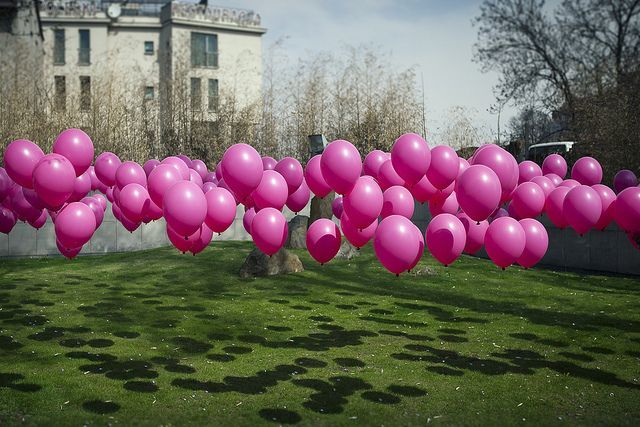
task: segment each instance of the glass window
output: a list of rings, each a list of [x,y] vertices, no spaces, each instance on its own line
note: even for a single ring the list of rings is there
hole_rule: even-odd
[[[85,111],[89,110],[91,106],[91,78],[88,76],[80,76],[80,110]]]
[[[201,103],[202,98],[201,85],[201,78],[191,78],[191,108],[194,110],[199,110],[201,107],[202,101]]]
[[[66,76],[54,76],[55,86],[55,109],[59,111],[64,111],[66,108]]]
[[[208,79],[208,107],[209,111],[218,111],[219,94],[218,79]]]
[[[144,95],[144,99],[147,100],[153,100],[155,97],[154,87],[152,86],[148,86],[146,87],[145,88]]]
[[[147,55],[154,55],[154,42],[152,41],[145,41],[144,44],[144,54]]]
[[[54,29],[54,56],[53,54],[54,65],[61,65],[65,64],[65,29]]]
[[[90,31],[81,29],[79,32],[79,65],[90,65]]]
[[[218,56],[217,35],[213,34],[195,33],[191,33],[191,61],[193,67],[218,67]]]

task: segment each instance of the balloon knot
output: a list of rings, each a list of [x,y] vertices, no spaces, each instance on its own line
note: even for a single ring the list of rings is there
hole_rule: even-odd
[[[480,221],[477,221],[476,225],[480,225]]]
[[[320,263],[321,266],[324,266],[324,263]]]
[[[219,237],[220,235],[221,237],[221,233],[217,233]]]
[[[444,264],[444,267],[447,268],[448,268],[448,264]]]
[[[357,247],[356,250],[359,251],[360,251],[360,247]]]
[[[186,236],[185,235],[184,240],[188,240],[188,236]]]
[[[399,273],[396,273],[396,277],[399,277]]]
[[[502,267],[502,271],[505,271],[507,269],[504,267]]]

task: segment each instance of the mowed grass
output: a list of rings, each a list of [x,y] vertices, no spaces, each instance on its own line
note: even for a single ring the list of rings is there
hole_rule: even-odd
[[[0,260],[0,425],[244,425],[297,423],[301,425],[503,425],[522,424],[637,425],[640,421],[640,279],[515,268],[502,271],[486,261],[465,256],[446,269],[426,254],[419,267],[431,266],[437,274],[393,276],[382,269],[368,246],[355,260],[335,260],[321,267],[303,251],[296,251],[307,269],[304,273],[241,281],[236,273],[252,246],[242,242],[215,242],[197,258],[168,248],[135,253],[65,259]]]

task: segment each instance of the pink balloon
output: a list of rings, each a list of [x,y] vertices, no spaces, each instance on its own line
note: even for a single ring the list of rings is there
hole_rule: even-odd
[[[501,199],[501,185],[498,177],[493,170],[484,165],[478,164],[474,164],[464,171],[457,183],[456,188],[457,199],[462,210],[471,218],[476,221],[482,221],[486,219],[497,209]]]
[[[200,188],[194,183],[187,181],[181,181],[176,183],[167,190],[163,199],[163,212],[165,219],[171,228],[182,236],[188,236],[194,233],[201,225],[204,221],[207,213],[207,202],[204,194]]]
[[[431,183],[425,175],[424,177],[410,188],[410,191],[415,200],[422,204],[429,201],[439,195],[440,191],[435,187]],[[448,195],[444,198],[448,197]]]
[[[381,166],[378,172],[378,181],[382,190],[386,190],[386,189],[396,185],[400,186],[404,186],[405,182],[395,170],[391,161],[392,160],[386,160]]]
[[[503,269],[511,265],[521,256],[524,251],[526,243],[526,234],[521,224],[516,220],[510,217],[503,217],[495,220],[490,224],[486,232],[485,239],[485,248],[488,255],[495,264]]]
[[[11,203],[13,212],[17,215],[20,220],[25,221],[33,221],[37,219],[40,215],[42,209],[37,209],[28,202],[25,197],[23,192],[19,190],[20,191],[16,191],[12,197]]]
[[[273,158],[269,156],[263,156],[262,159],[263,169],[266,170],[274,170],[277,164],[277,161]]]
[[[91,208],[83,203],[77,202],[72,202],[66,206],[63,210],[58,213],[55,223],[55,230],[56,238],[64,248],[77,248],[81,247],[90,240],[96,228],[96,218]]]
[[[112,203],[111,207],[114,218],[120,221],[122,217],[122,213],[119,206],[115,203]],[[55,222],[55,217],[54,220]]]
[[[573,179],[566,179],[568,180],[563,180],[561,184],[558,185],[561,186],[566,187],[570,189],[581,185],[579,182]]]
[[[428,249],[435,258],[446,267],[458,258],[465,247],[466,241],[466,233],[465,228],[461,221],[454,215],[446,213],[442,213],[434,217],[430,222],[427,228],[425,238]]]
[[[418,249],[415,255],[413,262],[409,265],[408,271],[414,268],[419,262],[424,254],[425,242],[421,231],[412,223],[413,227],[413,234],[417,237],[418,241]]]
[[[217,187],[212,189],[205,194],[205,196],[207,203],[207,214],[205,218],[205,224],[214,232],[221,233],[225,231],[230,227],[234,220],[236,215],[236,204],[232,194],[226,189]],[[250,233],[250,228],[246,231]]]
[[[211,182],[205,182],[202,187],[202,189],[205,194],[209,191],[214,188],[217,188],[217,185]]]
[[[549,219],[554,225],[560,229],[563,229],[567,227],[568,223],[564,215],[564,201],[570,189],[564,186],[560,186],[553,190],[547,198],[545,205],[545,211]]]
[[[93,162],[94,152],[94,147],[91,139],[83,130],[71,128],[60,133],[53,145],[53,152],[61,155],[65,157],[70,161],[74,168],[77,177],[86,172]]]
[[[75,202],[79,201],[87,195],[91,190],[91,180],[90,175],[88,171],[75,178],[74,184],[73,191],[71,195],[68,200],[70,202]]]
[[[511,205],[519,218],[534,218],[541,214],[544,208],[545,202],[545,195],[543,190],[536,184],[532,182],[524,182],[516,188],[512,197]]]
[[[337,218],[341,218],[343,211],[343,202],[344,198],[341,196],[336,196],[332,203],[332,211],[333,215]]]
[[[126,161],[121,164],[118,168],[116,172],[116,186],[121,190],[127,185],[132,183],[136,183],[144,187],[148,186],[147,185],[147,179],[146,174],[141,166],[135,162],[131,161]]]
[[[143,170],[148,178],[149,176],[154,169],[161,164],[159,160],[155,159],[150,159],[145,162],[143,166]]]
[[[566,176],[568,168],[566,161],[561,155],[557,154],[549,154],[544,160],[542,166],[542,171],[543,175],[554,174],[558,176],[562,179]]]
[[[378,226],[375,235],[373,245],[376,256],[382,265],[389,271],[397,275],[407,270],[414,264],[417,255],[420,251],[420,241],[419,237],[415,231],[415,227],[410,220],[402,216],[396,215],[392,215],[382,220]]]
[[[468,217],[464,212],[461,212],[456,215],[461,222],[465,230],[466,236],[466,242],[463,251],[468,254],[472,255],[478,252],[483,247],[486,232],[489,226],[489,222],[486,220],[478,222]]]
[[[286,241],[288,233],[288,225],[286,220],[281,212],[273,208],[265,208],[257,212],[251,223],[251,235],[256,246],[264,253],[270,256],[279,251],[284,245]]]
[[[615,219],[620,228],[627,233],[635,233],[640,232],[640,187],[630,187],[618,194],[615,205]]]
[[[602,205],[602,211],[599,219],[594,228],[598,230],[603,230],[614,220],[616,196],[612,189],[602,184],[597,184],[592,187],[599,195]]]
[[[366,156],[363,165],[363,170],[365,175],[369,175],[376,179],[378,178],[378,173],[380,168],[385,161],[390,160],[390,155],[380,150],[373,150]]]
[[[222,162],[221,162],[219,163],[218,163],[215,169],[215,175],[218,181],[219,181],[223,180],[222,167]]]
[[[81,247],[73,248],[65,248],[56,238],[56,245],[60,253],[65,257],[69,259],[73,259],[81,252],[82,248],[82,245]]]
[[[201,227],[198,238],[194,241],[189,250],[194,256],[199,253],[203,251],[210,243],[213,237],[213,232],[205,223]]]
[[[351,244],[357,248],[359,248],[367,244],[374,236],[378,226],[378,221],[374,221],[368,226],[362,229],[360,229],[353,224],[349,219],[347,215],[343,212],[340,218],[340,226],[345,237]]]
[[[554,185],[556,187],[560,186],[562,184],[563,180],[559,175],[551,173],[547,174],[545,174],[544,177],[548,178]]]
[[[191,249],[194,244],[200,237],[201,231],[201,227],[199,227],[192,233],[186,237],[172,229],[171,226],[167,225],[166,229],[168,237],[173,246],[184,254]]]
[[[109,202],[113,203],[115,200],[113,194],[114,190],[113,187],[109,187],[106,192],[105,194]]]
[[[301,164],[295,159],[291,157],[285,157],[278,162],[274,170],[284,177],[288,187],[288,193],[289,195],[296,191],[302,183],[304,174]]]
[[[19,185],[29,189],[33,189],[32,177],[35,167],[44,156],[43,152],[37,145],[30,141],[26,140],[17,140],[10,143],[5,150],[3,159],[6,172],[11,179]]]
[[[131,183],[126,185],[121,191],[119,198],[119,205],[124,215],[134,222],[139,222],[143,220],[147,207],[151,202],[147,189],[139,184],[135,183]]]
[[[519,184],[525,182],[531,181],[535,177],[542,176],[542,171],[540,167],[534,162],[529,160],[525,160],[519,164],[518,169],[519,167]]]
[[[458,173],[456,179],[460,179],[459,178],[465,170],[469,168],[470,165],[468,161],[465,159],[461,157],[459,157],[459,166]]]
[[[348,195],[343,197],[343,207],[344,211],[355,226],[361,228],[365,228],[378,218],[381,212],[383,204],[383,195],[382,191],[374,179],[369,176],[362,176],[357,179],[356,183]]]
[[[4,200],[7,196],[11,188],[12,188],[13,182],[9,176],[4,168],[0,167],[0,202]]]
[[[11,210],[4,206],[0,206],[0,233],[9,234],[15,225],[17,221],[17,217]]]
[[[563,214],[569,225],[581,235],[585,233],[595,226],[601,216],[602,210],[602,202],[597,192],[589,186],[584,185],[580,185],[569,190],[564,200],[563,207]]]
[[[123,213],[122,212],[120,219],[120,221],[124,228],[131,233],[132,233],[140,226],[141,222],[132,220],[129,218]]]
[[[362,171],[362,162],[359,151],[349,142],[345,140],[335,140],[328,145],[321,156],[320,164],[322,175],[327,184],[338,194],[345,195],[349,193],[354,186]]]
[[[313,222],[309,227],[306,236],[306,246],[311,256],[322,265],[333,259],[338,252],[341,244],[341,234],[337,225],[329,219],[322,218]]]
[[[316,155],[310,159],[305,168],[304,175],[305,180],[310,190],[318,197],[323,198],[331,192],[331,188],[324,179],[321,169],[321,155]]]
[[[384,191],[383,196],[383,204],[381,212],[382,219],[391,215],[400,215],[411,219],[414,212],[414,200],[409,190],[404,187],[398,186],[393,186]]]
[[[534,176],[536,177],[532,178],[530,182],[537,184],[542,190],[546,199],[549,195],[556,187],[552,181],[548,178],[544,176]]]
[[[148,180],[148,191],[151,199],[155,204],[161,208],[163,207],[163,199],[166,192],[173,185],[183,180],[179,170],[175,167],[169,164],[159,164],[150,174]]]
[[[191,169],[192,167],[192,160],[187,156],[183,154],[180,154],[176,156],[176,157],[183,161],[188,168]]]
[[[163,210],[158,206],[151,200],[149,198],[149,203],[145,204],[142,218],[142,222],[146,224],[152,221],[158,220],[163,217]]]
[[[94,194],[92,197],[99,203],[103,210],[104,211],[106,210],[107,206],[107,201],[105,197],[103,195],[99,194]]]
[[[56,209],[63,205],[69,198],[73,192],[76,176],[72,164],[64,157],[57,154],[49,154],[42,158],[34,170],[33,175],[33,180],[34,188],[38,196],[47,207]],[[72,247],[78,247],[79,245]]]
[[[632,171],[628,170],[621,170],[614,176],[614,188],[616,193],[619,193],[625,189],[630,187],[634,187],[638,185],[638,179]]]
[[[576,161],[571,170],[571,178],[579,182],[580,184],[589,186],[601,183],[603,174],[601,166],[598,161],[591,157],[582,157]]]
[[[490,216],[489,221],[490,222],[498,218],[510,216],[507,210],[503,208],[499,208]]]
[[[443,189],[449,186],[457,178],[461,165],[460,161],[455,151],[451,147],[442,145],[434,147],[431,151],[431,161],[426,176],[432,184],[434,186],[439,189]]]
[[[286,205],[290,210],[297,214],[299,212],[309,203],[310,196],[310,192],[309,188],[304,180],[303,180],[301,184],[297,190],[289,196],[287,200]]]
[[[528,218],[519,221],[525,233],[525,246],[521,255],[517,260],[518,264],[525,268],[530,268],[537,264],[544,256],[547,250],[549,241],[547,232],[544,226],[535,219]]]
[[[209,182],[214,184],[217,185],[219,181],[217,177],[216,176],[215,172],[208,172],[203,180],[203,183],[205,183]]]
[[[165,164],[170,165],[177,169],[180,175],[183,180],[189,180],[190,178],[189,167],[182,158],[175,156],[169,156],[161,161],[161,164]]]
[[[242,201],[254,191],[261,181],[263,172],[263,166],[261,157],[255,149],[249,145],[245,144],[235,144],[227,149],[223,157],[221,170],[225,182],[235,195]]]
[[[203,187],[203,183],[202,179],[200,175],[196,170],[192,169],[190,169],[189,174],[190,172],[190,176],[189,181],[195,184],[200,188],[202,189]]]
[[[47,218],[47,212],[44,210],[42,210],[39,216],[35,220],[29,219],[28,222],[31,226],[37,230],[38,230],[44,226],[46,222]]]
[[[636,250],[640,250],[640,233],[636,233],[630,232],[626,234],[627,238]]]
[[[495,145],[488,145],[479,148],[474,155],[472,165],[485,165],[494,171],[498,178],[502,189],[501,202],[507,201],[509,197],[517,185],[519,177],[519,173],[518,164],[511,154],[502,148]]]
[[[108,187],[111,187],[115,185],[116,174],[117,170],[121,164],[121,161],[118,156],[110,152],[102,152],[96,159],[94,167],[96,175],[100,181]]]
[[[456,193],[454,192],[448,196],[444,199],[440,197],[433,198],[429,203],[429,210],[432,216],[436,216],[443,213],[453,214],[457,213],[460,207],[458,202]]]
[[[106,194],[108,187],[99,180],[97,180],[97,188],[95,188],[103,194]]]
[[[258,186],[253,192],[251,197],[258,211],[263,208],[271,207],[281,211],[286,202],[288,197],[288,186],[286,180],[281,174],[274,170],[267,170],[262,172],[262,178]]]
[[[90,166],[87,171],[89,175],[91,184],[91,190],[93,191],[98,190],[105,185],[99,181],[99,180],[96,175],[95,172],[94,166]]]
[[[395,142],[391,151],[391,161],[395,170],[402,179],[410,186],[418,182],[427,172],[430,166],[431,158],[431,152],[425,140],[420,136],[414,133],[408,133],[400,136]],[[432,181],[435,187],[439,187]]]
[[[245,207],[245,212],[243,216],[243,226],[247,233],[251,234],[251,228],[253,220],[256,214],[255,209],[250,207],[247,211]]]
[[[102,223],[104,218],[104,210],[102,206],[98,200],[94,197],[84,197],[80,202],[85,204],[91,209],[94,214],[96,221],[96,229],[98,229]]]
[[[200,177],[203,181],[206,176],[208,172],[207,166],[206,165],[202,160],[196,159],[191,161],[191,169],[197,172]]]
[[[31,189],[23,188],[25,187],[20,187],[26,201],[33,207],[39,210],[46,208],[45,204],[40,199],[35,191]]]

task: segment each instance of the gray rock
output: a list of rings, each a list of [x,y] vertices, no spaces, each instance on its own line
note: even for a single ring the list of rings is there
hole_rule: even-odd
[[[341,244],[340,248],[336,256],[336,258],[349,260],[360,255],[360,251],[356,247],[352,245],[345,239],[344,239]]]
[[[288,236],[287,241],[285,245],[286,248],[306,248],[306,235],[309,221],[309,217],[301,215],[296,215],[289,221],[288,226]]]
[[[310,216],[309,220],[308,225],[310,225],[317,220],[322,218],[331,219],[333,215],[331,206],[336,194],[332,192],[323,198],[320,198],[316,196],[312,198],[310,210]]]
[[[263,253],[259,249],[255,248],[249,255],[240,269],[239,274],[240,278],[248,278],[260,276],[266,276],[301,272],[305,270],[302,263],[297,255],[291,253],[283,248],[271,257]]]
[[[420,268],[412,270],[409,274],[411,274],[417,276],[425,275],[430,276],[437,275],[438,273],[434,268],[427,266],[425,266]]]

